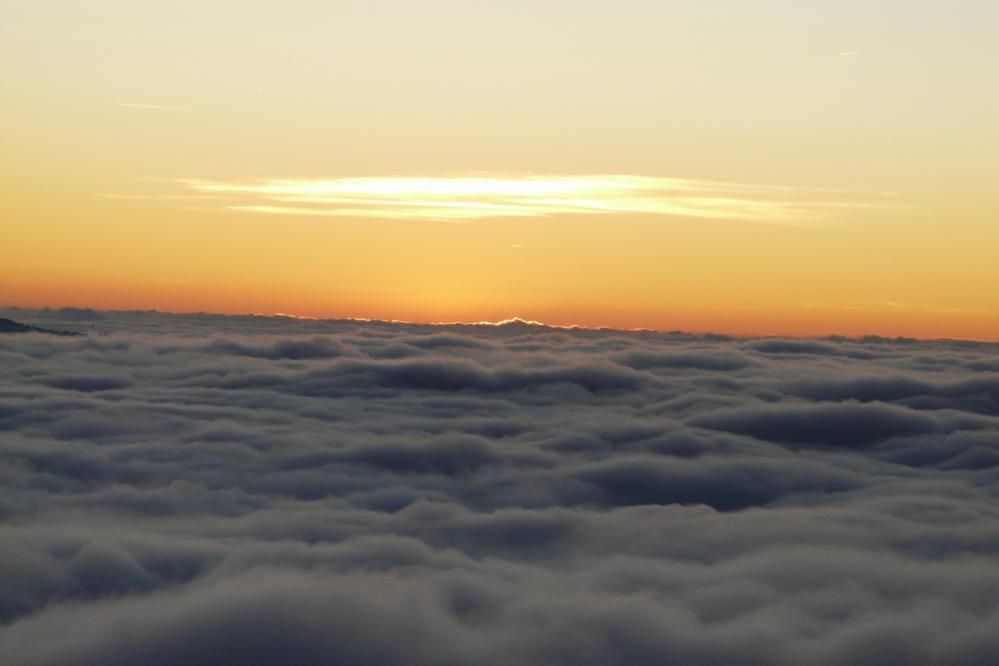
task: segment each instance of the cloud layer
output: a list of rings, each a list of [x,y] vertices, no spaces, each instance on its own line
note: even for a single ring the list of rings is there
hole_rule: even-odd
[[[181,181],[184,186],[198,195],[232,198],[227,208],[239,211],[283,215],[439,220],[468,220],[493,217],[540,217],[569,214],[603,215],[616,214],[687,217],[797,225],[815,225],[840,216],[844,210],[884,206],[884,201],[874,202],[839,192],[772,186],[616,174],[573,176],[531,175],[519,176],[471,176],[403,178],[280,179],[243,183],[195,180]]]
[[[0,336],[0,650],[5,664],[469,664],[681,663],[686,664],[983,664],[999,651],[999,345],[891,340],[747,340],[667,334],[552,329],[515,323],[502,327],[432,326],[199,315],[7,310],[0,315],[47,328],[91,331],[86,337]]]

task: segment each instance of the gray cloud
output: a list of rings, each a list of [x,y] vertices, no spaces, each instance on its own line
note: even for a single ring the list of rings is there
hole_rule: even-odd
[[[885,340],[740,340],[716,336],[549,329],[529,325],[445,327],[261,317],[9,309],[0,315],[45,328],[74,329],[89,335],[67,338],[28,332],[0,337],[0,652],[6,665],[403,663],[988,664],[999,647],[999,378],[995,344]]]

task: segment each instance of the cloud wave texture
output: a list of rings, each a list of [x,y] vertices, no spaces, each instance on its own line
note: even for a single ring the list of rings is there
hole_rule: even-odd
[[[9,666],[151,664],[750,664],[984,664],[999,654],[999,345],[895,340],[741,340],[711,336],[552,329],[518,324],[498,327],[426,326],[259,317],[9,310],[1,314],[40,326],[93,331],[84,338],[13,334],[0,338],[0,654]]]

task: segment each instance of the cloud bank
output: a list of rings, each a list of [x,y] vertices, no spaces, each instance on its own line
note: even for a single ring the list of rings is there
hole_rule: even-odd
[[[795,664],[984,664],[999,651],[999,345],[980,343],[891,340],[745,340],[672,334],[551,329],[515,323],[500,327],[404,325],[259,317],[7,310],[0,315],[45,328],[89,331],[78,338],[29,333],[0,336],[0,654],[9,666],[151,664]]]

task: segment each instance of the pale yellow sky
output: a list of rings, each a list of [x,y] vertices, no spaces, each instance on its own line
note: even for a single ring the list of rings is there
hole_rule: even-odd
[[[176,2],[0,0],[0,115],[3,218],[0,222],[0,303],[381,317],[423,321],[525,318],[562,323],[793,334],[840,333],[999,338],[999,182],[999,4],[991,2],[559,1]]]

